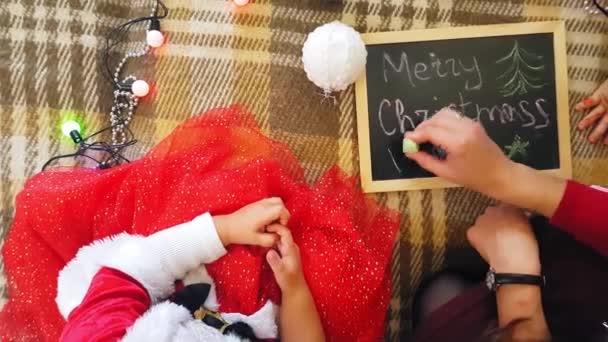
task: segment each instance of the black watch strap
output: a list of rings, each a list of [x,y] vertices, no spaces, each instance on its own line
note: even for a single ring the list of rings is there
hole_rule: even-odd
[[[509,284],[523,284],[543,286],[545,285],[545,280],[543,276],[530,275],[524,274],[502,273],[495,273],[495,280],[496,286],[499,286]]]
[[[491,267],[486,277],[486,283],[487,287],[491,290],[495,290],[499,287],[503,285],[514,284],[535,285],[541,287],[545,285],[545,276],[524,274],[506,273],[496,273]]]

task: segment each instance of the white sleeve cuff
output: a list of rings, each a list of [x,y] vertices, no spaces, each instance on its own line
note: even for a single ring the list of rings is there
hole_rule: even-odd
[[[220,258],[227,252],[220,239],[212,218],[210,214],[206,213],[189,222],[155,233],[147,238],[149,247],[156,252],[162,263],[165,271],[169,272],[174,279],[182,279],[188,271],[196,268],[200,265],[210,263]]]
[[[129,275],[141,283],[149,292],[153,302],[166,298],[174,292],[174,280],[182,279],[188,271],[196,268],[201,264],[213,262],[225,254],[226,250],[220,240],[210,214],[204,214],[191,221],[158,232],[143,239],[143,243],[136,243],[124,245],[114,256],[105,262],[105,266],[117,269]]]
[[[174,337],[182,324],[193,319],[191,314],[185,307],[169,302],[163,302],[153,306],[143,315],[137,319],[133,325],[128,329],[125,335],[120,342],[136,342],[147,341],[170,342],[175,341]]]

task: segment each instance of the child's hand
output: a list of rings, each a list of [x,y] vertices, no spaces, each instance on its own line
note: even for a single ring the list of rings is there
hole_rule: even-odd
[[[288,228],[278,224],[268,226],[267,231],[277,233],[280,237],[278,244],[278,249],[281,255],[274,250],[268,251],[266,258],[274,274],[276,281],[284,294],[298,289],[307,285],[303,274],[302,269],[299,247],[294,242],[291,233]]]
[[[605,80],[593,94],[576,105],[575,109],[579,111],[586,110],[590,110],[590,112],[579,122],[578,127],[579,130],[584,130],[598,122],[588,139],[591,143],[595,143],[603,139],[604,144],[608,144],[608,135],[606,135],[608,128],[608,80]]]
[[[280,198],[268,198],[246,206],[229,215],[217,216],[213,217],[216,228],[222,242],[226,246],[230,244],[237,244],[256,245],[264,247],[273,247],[277,242],[279,237],[276,233],[267,231],[267,226],[276,222],[286,226],[289,219],[290,215]]]

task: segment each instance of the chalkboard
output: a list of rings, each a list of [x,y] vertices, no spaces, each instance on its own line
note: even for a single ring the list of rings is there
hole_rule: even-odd
[[[570,176],[570,152],[564,31],[563,23],[546,22],[400,32],[378,33],[362,35],[369,51],[365,76],[357,84],[357,104],[362,185],[366,192],[435,188],[451,186],[418,166],[415,162],[406,158],[402,152],[403,133],[409,131],[444,107],[452,107],[466,116],[482,123],[489,135],[503,150],[509,158],[537,169]]]

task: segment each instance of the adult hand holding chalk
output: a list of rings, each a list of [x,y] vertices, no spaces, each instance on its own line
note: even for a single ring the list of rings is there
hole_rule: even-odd
[[[459,184],[484,193],[492,192],[494,188],[502,186],[509,178],[509,171],[515,164],[506,157],[502,151],[488,136],[484,128],[477,122],[465,117],[450,109],[443,109],[430,119],[423,122],[413,131],[405,133],[405,138],[412,142],[404,143],[404,151],[407,157],[415,161],[423,168],[451,182]],[[419,148],[415,150],[414,145],[428,143],[442,148],[448,157],[442,159]]]
[[[403,144],[403,151],[405,154],[410,153],[421,151],[425,152],[441,160],[445,160],[447,157],[447,152],[442,148],[434,145],[430,143],[419,144],[412,140],[404,137]]]

